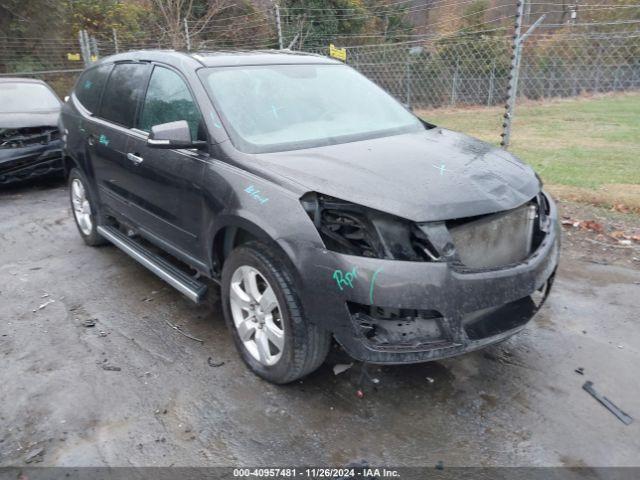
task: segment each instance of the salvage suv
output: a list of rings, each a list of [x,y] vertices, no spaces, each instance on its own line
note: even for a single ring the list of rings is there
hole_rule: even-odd
[[[381,364],[415,363],[453,356],[503,340],[525,327],[549,293],[559,257],[559,232],[556,207],[532,169],[507,152],[476,139],[424,122],[352,68],[330,58],[290,52],[215,52],[188,54],[169,51],[139,51],[107,57],[84,71],[62,111],[71,204],[80,235],[89,246],[111,242],[194,301],[202,301],[209,279],[220,285],[224,316],[243,360],[259,376],[276,383],[291,382],[316,369],[325,359],[333,337],[354,359]]]

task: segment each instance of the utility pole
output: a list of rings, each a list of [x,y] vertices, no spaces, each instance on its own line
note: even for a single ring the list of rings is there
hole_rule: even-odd
[[[282,35],[281,22],[279,6],[277,2],[274,3],[275,11],[276,23],[278,38],[279,49],[282,50],[283,48],[283,39]]]
[[[191,44],[189,32],[188,23],[186,18],[183,19],[183,20],[186,43],[187,52],[191,50]]]
[[[523,11],[524,13],[524,0],[518,0],[515,21],[515,29],[513,37],[511,62],[506,104],[503,125],[502,123],[503,130],[501,134],[502,139],[500,145],[506,149],[510,146],[510,141],[512,124],[515,113],[515,109],[523,44],[526,39],[537,27],[544,19],[547,15],[542,15],[527,31],[524,35],[521,34]]]

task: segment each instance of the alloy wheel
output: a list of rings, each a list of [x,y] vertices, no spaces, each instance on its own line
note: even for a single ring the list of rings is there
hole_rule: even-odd
[[[82,233],[87,236],[91,235],[92,230],[91,207],[84,187],[81,181],[76,177],[72,182],[71,187],[71,196],[74,215],[77,223]]]
[[[271,366],[277,363],[283,353],[285,342],[285,329],[281,309],[273,288],[262,274],[253,267],[245,265],[236,269],[232,276],[230,284],[230,304],[234,325],[241,341],[246,349],[253,358],[265,366]]]

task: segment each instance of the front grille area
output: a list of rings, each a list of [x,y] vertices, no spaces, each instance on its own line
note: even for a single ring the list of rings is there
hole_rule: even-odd
[[[352,302],[346,302],[353,320],[367,342],[376,347],[413,348],[427,345],[431,347],[435,347],[450,343],[450,339],[442,325],[443,318],[439,312],[432,310],[401,309],[364,305]]]
[[[0,129],[0,148],[21,148],[34,145],[49,143],[60,138],[59,130],[55,127],[26,127],[28,128],[10,129]]]
[[[452,238],[461,264],[466,267],[474,269],[484,269],[501,267],[511,265],[525,260],[537,246],[534,242],[539,243],[540,236],[536,234],[539,229],[539,210],[537,202],[533,201],[518,208],[504,212],[448,222],[446,223]]]

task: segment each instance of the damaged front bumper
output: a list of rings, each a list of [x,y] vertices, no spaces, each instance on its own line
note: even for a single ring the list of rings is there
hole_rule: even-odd
[[[48,143],[31,145],[20,147],[0,148],[0,185],[6,185],[46,175],[55,174],[62,174],[64,170],[62,158],[62,153],[63,143],[61,139],[56,139]]]
[[[352,357],[358,360],[383,364],[413,363],[440,359],[471,351],[502,340],[520,331],[539,309],[549,293],[558,263],[560,234],[555,205],[551,204],[549,230],[532,254],[518,264],[490,269],[462,269],[449,262],[419,262],[386,260],[339,254],[326,250],[310,248],[303,253],[300,279],[305,284],[301,290],[306,314],[313,321],[333,332],[336,339]]]

